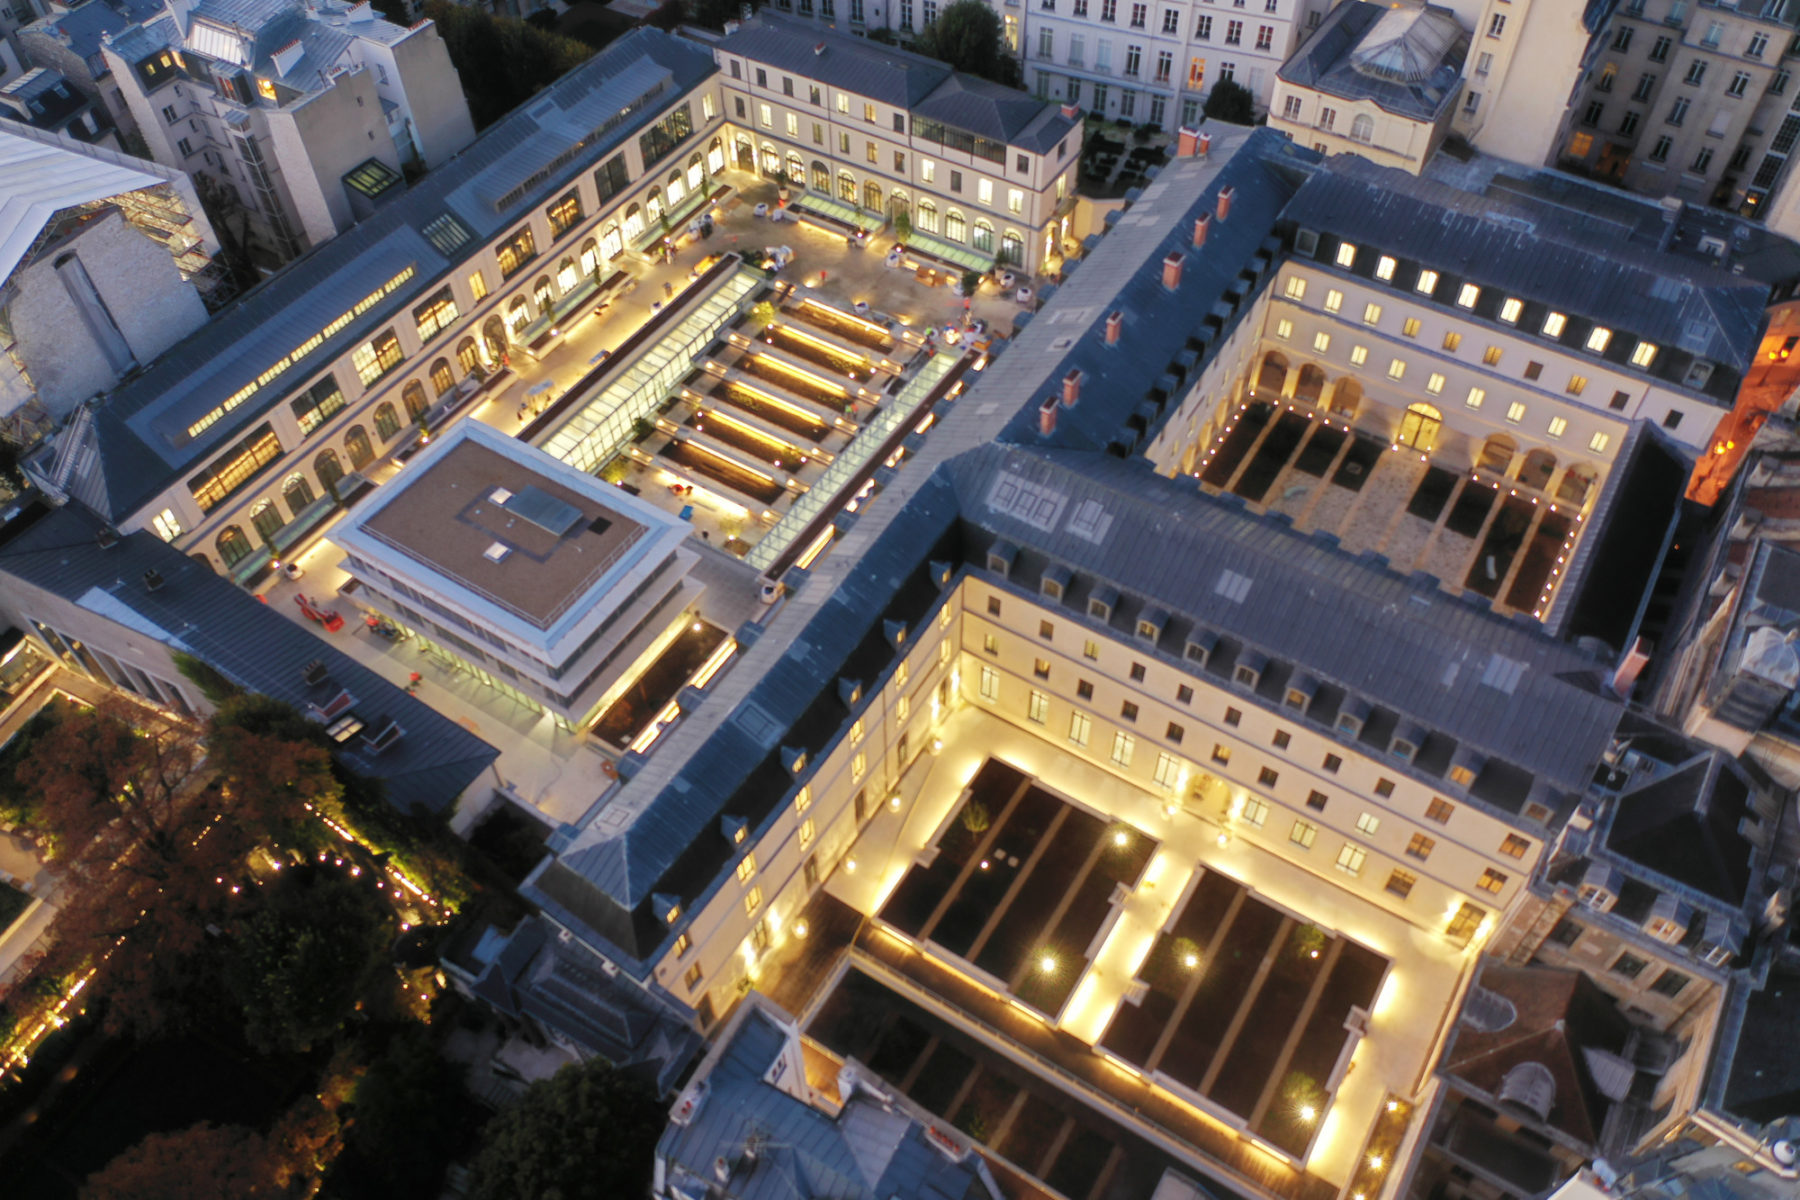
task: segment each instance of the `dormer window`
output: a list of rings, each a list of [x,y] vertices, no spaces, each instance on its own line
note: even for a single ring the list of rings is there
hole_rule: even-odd
[[[1552,311],[1546,315],[1542,328],[1542,332],[1546,337],[1559,338],[1562,334],[1566,324],[1566,317],[1559,312]]]
[[[1349,268],[1353,266],[1356,257],[1357,249],[1355,245],[1345,242],[1338,246],[1336,254],[1336,262],[1339,267]]]
[[[1652,365],[1658,349],[1654,344],[1644,341],[1638,341],[1635,346],[1630,357],[1631,364],[1642,369],[1647,369]]]
[[[1439,281],[1439,273],[1433,270],[1426,269],[1421,271],[1416,286],[1416,292],[1429,296],[1433,294]]]
[[[1479,287],[1471,283],[1464,283],[1459,290],[1456,303],[1466,309],[1472,309],[1478,301],[1480,293]]]
[[[1396,261],[1392,256],[1383,255],[1378,260],[1375,272],[1377,278],[1384,281],[1391,281],[1397,265]]]
[[[1695,389],[1704,388],[1709,381],[1713,370],[1713,364],[1702,360],[1697,360],[1689,367],[1684,380],[1685,386]]]
[[[1523,306],[1522,302],[1516,298],[1508,298],[1503,303],[1500,314],[1500,319],[1504,322],[1510,324],[1516,324],[1521,316]]]
[[[1586,347],[1590,352],[1603,353],[1609,345],[1612,335],[1612,330],[1596,325],[1590,332],[1586,341]]]

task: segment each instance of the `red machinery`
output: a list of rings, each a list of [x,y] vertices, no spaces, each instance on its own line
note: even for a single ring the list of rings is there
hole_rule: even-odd
[[[305,616],[310,620],[321,625],[328,632],[336,632],[343,627],[344,621],[341,615],[333,610],[321,609],[312,604],[304,594],[297,594],[295,599]]]

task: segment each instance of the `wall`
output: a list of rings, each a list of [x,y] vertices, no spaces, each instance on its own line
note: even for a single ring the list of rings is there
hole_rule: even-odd
[[[1453,130],[1485,153],[1534,166],[1551,162],[1557,150],[1560,129],[1570,102],[1570,81],[1578,77],[1589,36],[1582,22],[1582,5],[1564,0],[1488,0],[1471,23],[1474,33],[1465,70],[1465,94],[1459,102]],[[1496,15],[1507,19],[1500,37],[1488,35]],[[1474,112],[1466,107],[1470,96],[1480,97]]]
[[[394,97],[411,121],[414,140],[426,167],[437,166],[465,148],[474,140],[475,131],[460,80],[434,24],[428,21],[413,27],[408,37],[384,49],[394,62],[389,75],[391,88],[404,94]]]
[[[358,69],[336,77],[332,86],[294,106],[258,110],[267,123],[270,141],[264,151],[286,189],[291,219],[313,245],[325,241],[355,222],[342,176],[372,157],[399,172],[400,164],[376,90],[374,73]]]

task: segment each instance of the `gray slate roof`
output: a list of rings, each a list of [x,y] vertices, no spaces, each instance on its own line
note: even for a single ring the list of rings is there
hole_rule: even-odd
[[[71,495],[111,520],[120,520],[235,440],[339,355],[402,315],[456,267],[636,134],[657,114],[653,103],[522,197],[497,212],[496,201],[583,136],[659,80],[668,80],[671,98],[714,73],[706,50],[658,30],[643,27],[628,34],[485,132],[475,143],[359,224],[328,241],[243,297],[102,402],[83,444],[98,448],[97,465],[70,480]],[[408,265],[417,271],[412,279],[192,441],[185,440],[188,426]],[[443,255],[422,232],[425,225],[449,211],[476,235],[452,256]]]
[[[88,61],[91,69],[99,73],[105,70],[100,54],[102,39],[107,33],[116,33],[135,23],[152,17],[163,8],[159,0],[88,0],[64,12],[53,13],[34,22],[21,31],[41,32],[59,41],[73,53]]]
[[[353,709],[372,732],[391,716],[406,733],[383,753],[369,753],[357,738],[341,747],[340,756],[355,773],[384,783],[389,800],[403,810],[443,811],[497,759],[498,751],[449,718],[362,666],[343,652],[147,531],[124,535],[110,548],[101,548],[96,537],[103,523],[75,506],[48,512],[0,544],[0,586],[11,576],[150,635],[204,661],[243,689],[280,699],[304,711],[308,702],[324,703],[345,688],[357,699]],[[317,687],[306,685],[301,672],[312,660],[323,660],[331,680]],[[155,569],[164,582],[156,592],[143,586],[144,571]]]
[[[1395,9],[1363,0],[1349,0],[1330,10],[1316,32],[1278,70],[1279,77],[1287,82],[1352,101],[1367,100],[1392,113],[1418,121],[1433,122],[1460,93],[1461,67],[1470,46],[1465,33],[1446,47],[1423,81],[1413,81],[1385,78],[1359,70],[1354,59],[1381,18]],[[1454,26],[1456,16],[1446,9],[1425,5],[1427,20],[1446,19]]]

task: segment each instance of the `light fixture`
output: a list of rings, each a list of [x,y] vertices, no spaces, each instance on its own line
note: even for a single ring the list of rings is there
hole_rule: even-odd
[[[1116,847],[1124,847],[1129,843],[1129,835],[1121,829],[1113,834],[1113,841]]]
[[[1315,1107],[1311,1104],[1303,1104],[1299,1110],[1300,1119],[1305,1122],[1310,1122],[1314,1120],[1317,1114]]]
[[[1190,952],[1185,955],[1183,959],[1183,964],[1186,968],[1191,970],[1196,968],[1199,964],[1199,956],[1195,953]]]
[[[902,801],[900,794],[896,793],[889,797],[888,804],[891,811],[899,811]]]
[[[1042,973],[1047,974],[1052,974],[1056,971],[1058,963],[1054,955],[1045,952],[1040,958],[1039,963],[1039,967]]]
[[[808,921],[804,919],[797,920],[793,927],[793,933],[796,938],[805,939],[811,930]]]
[[[857,860],[853,857],[849,857],[844,860],[844,868],[847,873],[854,874],[857,869]]]
[[[1369,1166],[1375,1170],[1382,1170],[1385,1161],[1381,1155],[1378,1154],[1369,1156]]]

